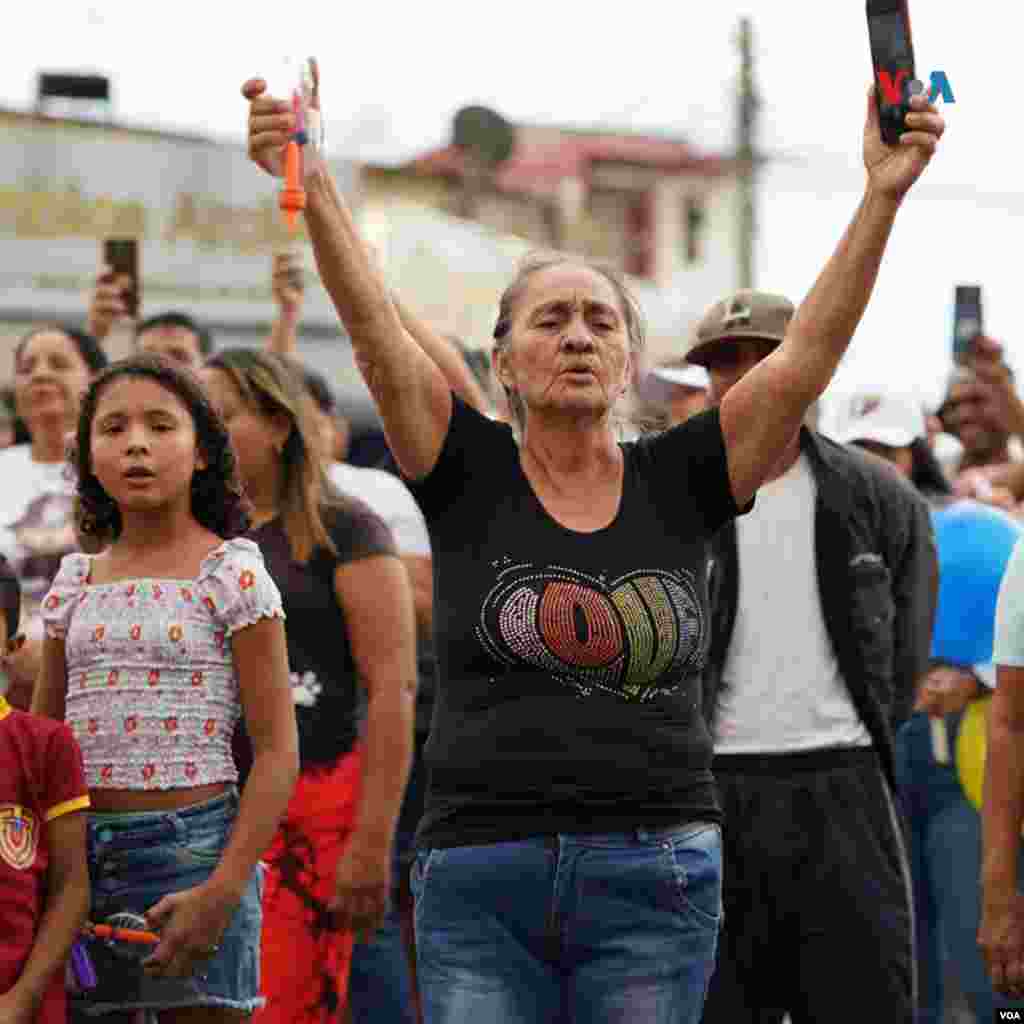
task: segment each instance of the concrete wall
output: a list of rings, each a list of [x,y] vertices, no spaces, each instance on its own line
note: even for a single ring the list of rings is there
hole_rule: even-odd
[[[710,178],[694,175],[666,175],[649,169],[604,164],[595,170],[589,188],[581,181],[565,180],[551,203],[560,202],[566,226],[565,247],[619,267],[626,266],[629,205],[638,188],[649,188],[654,196],[654,280],[633,281],[651,321],[651,358],[671,355],[695,318],[710,304],[738,286],[737,190],[731,177]],[[553,244],[541,201],[495,193],[481,198],[479,223],[467,222],[454,214],[459,208],[457,188],[453,183],[400,170],[367,169],[361,195],[367,217],[379,237],[393,247],[391,270],[401,277],[402,288],[421,313],[472,344],[489,344],[493,307],[516,259],[497,258],[502,269],[495,274],[494,251],[523,253]],[[686,198],[695,197],[704,213],[696,261],[687,261]],[[396,219],[393,231],[385,223],[390,217]]]
[[[306,322],[310,335],[325,339],[339,334],[335,313],[316,276],[305,234],[289,235],[276,206],[278,185],[250,164],[243,147],[195,137],[169,135],[100,123],[59,120],[0,110],[0,383],[10,377],[10,343],[31,323],[55,319],[83,322],[104,237],[120,235],[139,237],[143,315],[180,308],[209,324],[224,343],[263,335],[274,314],[269,278],[272,252],[284,245],[303,253],[307,274]],[[332,168],[342,190],[358,204],[356,168],[347,163],[335,163]]]

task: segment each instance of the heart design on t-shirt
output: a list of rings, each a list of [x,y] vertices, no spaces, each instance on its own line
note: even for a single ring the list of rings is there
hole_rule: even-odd
[[[504,570],[484,601],[478,635],[491,654],[509,665],[541,669],[585,694],[595,688],[616,694],[629,701],[642,701],[677,688],[686,676],[696,670],[705,655],[705,615],[692,577],[685,571],[635,570],[610,582],[564,566],[517,566]]]

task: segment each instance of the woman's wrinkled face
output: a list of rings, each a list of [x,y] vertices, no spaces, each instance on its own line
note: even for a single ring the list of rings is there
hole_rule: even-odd
[[[626,389],[630,370],[630,341],[625,317],[616,289],[603,276],[587,268],[566,264],[539,271],[530,276],[514,308],[507,347],[497,356],[497,372],[502,384],[520,395],[529,414],[568,414],[574,417],[599,418],[606,414]]]
[[[47,330],[30,337],[16,354],[14,387],[16,407],[19,415],[29,423],[47,418],[59,419],[72,422],[77,418],[80,401],[90,382],[91,372],[73,340],[59,330]]]

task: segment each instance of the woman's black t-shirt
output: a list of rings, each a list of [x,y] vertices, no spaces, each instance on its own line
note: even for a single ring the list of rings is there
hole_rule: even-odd
[[[425,752],[431,782],[417,840],[420,847],[470,845],[561,832],[602,832],[720,819],[710,767],[713,746],[702,715],[700,679],[710,643],[707,598],[708,539],[738,512],[732,495],[717,410],[708,411],[669,431],[625,444],[621,507],[610,526],[587,534],[566,529],[546,513],[523,473],[513,433],[454,398],[451,422],[438,462],[423,482],[409,482],[429,524],[434,560],[434,620],[439,683],[433,727]]]
[[[347,497],[325,512],[325,523],[338,555],[319,546],[305,565],[294,561],[283,525],[279,518],[250,531],[248,536],[259,545],[268,571],[280,591],[287,624],[287,645],[302,767],[331,764],[351,749],[358,735],[361,698],[345,617],[336,595],[335,573],[339,566],[370,556],[397,554],[388,526],[361,501]]]

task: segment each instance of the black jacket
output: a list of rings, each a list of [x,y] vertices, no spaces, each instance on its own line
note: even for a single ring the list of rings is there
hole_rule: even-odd
[[[858,714],[870,734],[889,782],[894,786],[893,731],[911,713],[917,681],[928,667],[938,582],[938,564],[928,506],[892,466],[861,450],[840,446],[804,428],[800,441],[817,485],[815,529],[819,592],[824,620],[840,670]],[[704,712],[713,736],[724,693],[723,671],[735,623],[739,578],[735,523],[731,523],[714,538],[708,577],[713,630],[704,686]],[[794,623],[793,645],[800,644],[802,624]]]

